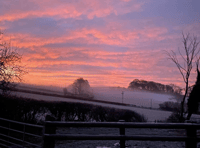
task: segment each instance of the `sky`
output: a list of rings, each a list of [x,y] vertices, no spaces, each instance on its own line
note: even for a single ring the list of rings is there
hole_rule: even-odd
[[[22,63],[26,68],[28,72],[23,78],[23,83],[42,85],[50,85],[64,87],[69,85],[78,78],[82,77],[88,80],[91,86],[115,86],[128,87],[129,83],[135,79],[140,79],[167,84],[173,83],[184,88],[184,82],[175,64],[167,58],[165,51],[173,51],[178,52],[178,49],[183,50],[182,33],[190,33],[191,36],[200,36],[200,1],[196,0],[0,0],[0,28],[4,35],[4,40],[10,40],[13,49],[17,48],[17,50],[22,56]],[[191,76],[191,84],[195,82],[196,76],[195,70],[193,70]]]

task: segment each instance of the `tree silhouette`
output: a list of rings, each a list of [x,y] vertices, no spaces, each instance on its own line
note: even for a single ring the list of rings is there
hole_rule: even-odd
[[[141,90],[156,92],[158,92],[159,94],[159,92],[163,93],[164,92],[179,95],[181,94],[182,89],[179,89],[181,88],[173,84],[168,85],[160,84],[162,83],[157,83],[152,81],[148,81],[135,79],[134,81],[133,79],[132,83],[131,81],[128,88],[132,89]]]
[[[188,107],[188,111],[187,120],[190,120],[191,115],[196,112],[198,111],[198,102],[200,102],[200,73],[198,67],[199,59],[197,62],[197,79],[195,84],[189,96],[188,103],[187,102]]]
[[[182,59],[182,61],[180,62],[175,52],[173,51],[170,53],[166,51],[166,53],[169,59],[173,61],[176,65],[179,71],[182,76],[183,80],[185,84],[185,93],[181,103],[181,116],[180,120],[182,121],[184,120],[183,116],[184,110],[184,105],[186,97],[188,92],[189,84],[189,79],[192,68],[194,58],[197,56],[200,50],[197,48],[199,43],[197,40],[197,37],[194,36],[192,37],[191,38],[189,33],[185,35],[182,33],[183,39],[183,43],[184,47],[183,49],[185,53],[185,55],[184,56],[179,49],[178,52],[179,50],[179,55]]]
[[[72,83],[74,93],[80,95],[85,93],[89,90],[90,86],[88,81],[83,79],[84,78],[80,78],[76,80],[75,80],[73,84]]]
[[[16,49],[14,51],[11,47],[11,42],[2,41],[1,39],[2,42],[0,44],[0,87],[3,91],[3,93],[7,92],[11,87],[14,87],[14,82],[18,81],[22,81],[22,75],[26,73],[24,69],[24,67],[20,66],[20,64],[22,56],[18,53]],[[0,34],[1,35],[2,35],[1,31]]]
[[[83,79],[84,78],[80,78],[76,79],[73,83],[74,84],[69,85],[67,89],[68,91],[68,93],[70,93],[83,97],[87,97],[92,98],[94,97],[90,86],[88,81]]]

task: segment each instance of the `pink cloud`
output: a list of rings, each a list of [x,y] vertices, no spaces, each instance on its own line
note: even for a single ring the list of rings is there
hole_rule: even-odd
[[[9,30],[11,26],[7,25],[6,22],[21,23],[19,19],[41,18],[43,17],[52,19],[62,27],[62,34],[54,36],[54,31],[51,35],[45,34],[41,28],[41,36],[33,32],[27,33],[22,27],[23,32],[6,34],[4,40],[12,40],[12,45],[19,48],[23,54],[23,62],[29,70],[29,74],[25,78],[26,83],[49,84],[62,83],[63,87],[67,83],[72,83],[76,78],[81,77],[87,78],[92,85],[118,85],[127,87],[128,84],[135,78],[162,82],[166,84],[175,82],[180,85],[181,78],[175,67],[164,64],[171,61],[164,61],[165,57],[161,51],[166,50],[176,49],[177,40],[181,38],[177,34],[169,35],[172,31],[168,26],[151,24],[143,18],[141,27],[137,19],[130,20],[123,14],[132,14],[142,11],[144,3],[134,0],[83,0],[73,1],[51,0],[39,0],[27,1],[23,0],[19,2],[15,1],[10,5],[10,2],[4,0],[4,6],[8,5],[9,9],[3,10],[0,16],[1,25],[1,29]],[[74,21],[82,20],[82,24],[73,24]],[[97,24],[94,20],[103,21],[101,25]],[[70,28],[66,27],[69,21],[71,21]],[[199,28],[198,24],[190,27]],[[61,20],[67,21],[63,25]],[[163,61],[162,65],[158,63]],[[84,20],[88,22],[84,24]],[[98,80],[100,76],[101,81]],[[91,23],[89,26],[87,23]]]
[[[127,52],[113,52],[105,51],[102,47],[97,48],[89,47],[71,47],[53,48],[41,47],[47,44],[60,43],[64,43],[69,40],[75,40],[79,38],[83,38],[88,41],[88,44],[95,44],[99,45],[103,44],[112,45],[122,45],[126,46],[127,43],[136,42],[134,41],[140,39],[140,43],[141,42],[148,39],[155,39],[166,32],[166,29],[158,28],[149,28],[145,30],[136,30],[133,32],[126,30],[122,30],[114,31],[116,30],[107,31],[95,29],[88,29],[84,28],[84,29],[75,30],[70,32],[67,36],[62,36],[58,38],[51,37],[47,38],[42,38],[34,37],[28,34],[16,34],[12,36],[12,43],[16,45],[21,48],[28,48],[37,52],[34,54],[24,54],[23,62],[30,70],[30,76],[36,75],[44,81],[48,78],[44,78],[44,73],[40,70],[36,73],[30,69],[45,68],[55,66],[65,65],[67,66],[71,65],[78,66],[91,66],[104,68],[105,67],[112,67],[117,70],[112,70],[104,76],[100,75],[94,75],[92,76],[87,73],[81,73],[76,71],[68,76],[72,77],[74,74],[74,77],[87,77],[93,79],[100,76],[103,77],[105,82],[109,80],[111,84],[114,83],[114,79],[123,80],[123,86],[131,80],[124,78],[123,75],[126,75],[126,77],[135,78],[142,78],[146,73],[148,71],[152,72],[151,70],[157,60],[153,57],[156,56],[161,56],[156,52],[148,51],[141,51],[132,49],[132,47],[129,47]],[[70,56],[70,51],[80,51],[88,56],[93,61],[78,61],[75,56],[73,61],[71,61],[66,59],[62,60],[57,60],[57,58],[61,56],[66,57]],[[60,73],[49,72],[52,73],[45,76],[50,76],[54,75],[56,77],[62,74]],[[157,77],[152,75],[150,76],[145,76],[145,79],[154,79]],[[132,68],[138,72],[132,72],[128,71],[129,75],[125,73]],[[91,35],[98,40],[92,40],[87,35]],[[154,32],[154,31],[156,35],[152,37],[147,34]],[[90,83],[97,85],[97,84],[94,80]],[[30,83],[38,81],[31,81],[27,79]],[[148,55],[155,53],[157,53],[153,56]],[[122,84],[122,82],[118,82],[117,84]],[[52,60],[48,60],[49,57]],[[127,70],[121,70],[126,68]],[[143,35],[141,38],[140,34]],[[146,30],[147,36],[145,33]],[[71,55],[72,57],[75,55]],[[87,50],[84,49],[87,48]]]
[[[80,77],[83,77],[88,80],[92,87],[97,86],[121,86],[128,87],[129,83],[134,79],[144,79],[144,77],[143,72],[133,71],[129,71],[127,74],[127,71],[119,70],[115,70],[109,71],[105,73],[98,73],[94,74],[88,73],[84,71],[71,71],[66,70],[61,72],[57,71],[30,71],[28,75],[25,76],[24,81],[24,82],[33,84],[37,84],[44,85],[42,84],[50,85],[55,84],[53,85],[63,86],[61,87],[66,86],[73,83],[74,80]],[[181,79],[173,78],[169,77],[161,79],[154,75],[146,75],[144,80],[159,82],[164,84],[168,84],[173,81],[175,82],[179,81],[178,82],[177,84],[181,84],[182,80]]]
[[[136,43],[141,42],[145,42],[149,40],[149,39],[158,40],[162,40],[168,37],[163,34],[167,33],[167,29],[166,28],[162,28],[156,27],[158,28],[146,28],[143,30],[135,30],[131,31],[129,30],[125,30],[121,28],[110,30],[107,28],[99,30],[100,29],[88,29],[86,28],[74,30],[69,32],[68,35],[63,35],[59,37],[50,36],[46,38],[42,37],[38,37],[28,34],[23,34],[17,33],[13,34],[9,34],[5,36],[5,40],[12,40],[12,44],[18,46],[19,48],[23,47],[25,48],[40,47],[48,44],[61,43],[66,43],[66,41],[74,40],[82,38],[83,39],[88,43],[86,44],[100,44],[115,45],[128,46],[126,47],[132,46]]]
[[[8,9],[13,11],[5,11],[4,15],[0,15],[0,21],[9,20],[7,21],[12,21],[24,18],[31,17],[45,17],[66,18],[77,18],[81,16],[82,15],[86,15],[89,19],[93,19],[95,16],[98,17],[104,17],[111,14],[112,13],[116,15],[122,14],[126,14],[127,13],[141,10],[141,8],[143,4],[139,2],[135,1],[128,5],[126,3],[129,1],[123,2],[125,1],[105,0],[99,0],[95,1],[91,0],[87,0],[83,1],[79,0],[79,2],[75,1],[70,2],[66,1],[65,2],[57,0],[47,0],[41,1],[37,0],[31,1],[26,0],[28,1],[20,1],[20,3],[16,2],[17,1],[12,1],[12,4],[10,5],[11,2],[5,2],[4,1],[3,6],[8,7],[10,8]],[[31,5],[35,5],[35,9],[31,8]],[[30,7],[30,10],[29,10],[25,7]],[[112,4],[115,3],[115,5]]]

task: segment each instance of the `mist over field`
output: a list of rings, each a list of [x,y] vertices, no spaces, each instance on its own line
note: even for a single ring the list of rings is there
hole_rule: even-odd
[[[168,101],[177,102],[177,101],[176,97],[170,94],[163,94],[151,92],[143,91],[129,90],[131,89],[112,87],[92,87],[91,90],[94,96],[94,100],[101,100],[105,101],[122,103],[122,92],[124,93],[123,96],[123,103],[128,104],[134,105],[142,107],[146,107],[159,108],[159,104]],[[42,86],[26,85],[22,85],[22,84],[17,87],[28,90],[32,90],[42,92],[50,93],[62,95],[65,93],[63,93],[63,89],[62,87],[46,86]]]
[[[137,106],[146,107],[159,108],[159,104],[167,101],[171,101],[176,102],[175,96],[168,94],[162,94],[150,92],[142,91],[131,90],[127,89],[119,88],[113,88],[105,87],[97,88],[98,87],[94,88],[93,87],[94,99],[101,100],[103,100],[113,102],[117,102],[121,103],[122,101],[122,90],[123,92],[123,103],[128,104],[136,105]],[[151,105],[152,103],[152,107]]]
[[[107,107],[122,109],[125,109],[135,111],[140,114],[145,116],[146,117],[148,122],[151,122],[157,120],[165,120],[170,116],[172,112],[171,111],[167,111],[150,109],[151,105],[151,99],[152,101],[152,108],[159,108],[159,104],[167,101],[171,101],[176,102],[177,98],[176,99],[173,95],[164,93],[162,94],[143,91],[130,90],[125,88],[109,87],[94,87],[93,86],[92,91],[94,95],[94,100],[101,100],[109,102],[117,102],[121,103],[122,101],[122,90],[124,93],[123,98],[123,103],[127,104],[131,104],[127,106],[104,103],[92,101],[74,99],[69,97],[69,98],[64,97],[63,87],[44,86],[21,84],[16,87],[22,89],[25,89],[29,91],[44,92],[50,95],[43,95],[31,93],[25,92],[27,93],[21,92],[12,92],[12,94],[16,94],[15,95],[38,100],[51,101],[72,102],[81,103],[85,103]],[[57,94],[61,96],[59,97],[51,96],[51,94]],[[194,118],[199,117],[199,115],[193,115]],[[134,105],[138,106],[140,107],[134,107]],[[144,107],[146,108],[141,108]]]

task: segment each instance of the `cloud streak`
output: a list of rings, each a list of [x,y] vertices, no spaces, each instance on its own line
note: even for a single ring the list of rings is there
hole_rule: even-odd
[[[124,14],[134,11],[134,12],[141,11],[141,8],[143,4],[136,0],[132,1],[110,0],[103,0],[99,1],[99,0],[95,1],[91,0],[85,0],[84,2],[80,0],[73,1],[51,0],[45,0],[41,1],[35,0],[32,1],[28,0],[22,0],[18,2],[14,0],[9,0],[11,1],[3,1],[2,0],[1,5],[5,7],[5,8],[1,10],[2,14],[4,13],[5,14],[0,16],[0,21],[11,21],[32,17],[52,17],[57,19],[62,18],[78,18],[82,16],[83,15],[85,16],[89,19],[93,19],[95,17],[105,17],[111,14],[113,14],[117,15]],[[10,9],[5,9],[8,8]]]
[[[83,77],[89,81],[92,86],[100,86],[104,85],[109,86],[122,86],[127,87],[130,82],[134,79],[142,79],[159,82],[165,84],[174,83],[183,86],[183,84],[179,73],[171,61],[167,61],[167,58],[163,51],[175,50],[181,47],[181,31],[200,32],[200,24],[198,12],[190,18],[194,21],[189,22],[187,16],[180,21],[173,19],[176,17],[171,15],[172,12],[183,12],[185,7],[188,2],[184,0],[182,4],[174,10],[176,3],[172,3],[173,6],[168,7],[170,13],[164,11],[169,2],[163,2],[156,0],[151,1],[147,0],[83,0],[70,1],[56,0],[22,0],[18,1],[12,0],[7,1],[0,1],[0,29],[5,33],[4,40],[11,41],[13,48],[17,47],[23,56],[22,64],[27,66],[29,74],[24,77],[24,82],[34,84],[43,84],[64,86],[68,85],[79,77]],[[193,9],[200,13],[200,10],[195,7],[192,9],[188,8],[187,13],[192,14]],[[195,79],[195,72],[193,72],[191,84]],[[175,16],[181,16],[181,13],[176,13]],[[192,2],[191,6],[198,4]]]

